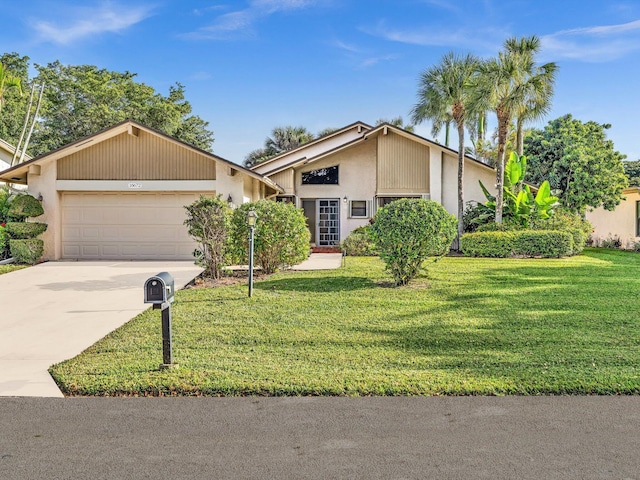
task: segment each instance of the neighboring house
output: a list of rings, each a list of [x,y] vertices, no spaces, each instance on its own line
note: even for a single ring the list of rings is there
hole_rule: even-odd
[[[132,121],[125,121],[94,135],[84,138],[41,156],[0,172],[0,181],[28,185],[29,193],[42,199],[45,214],[37,220],[48,223],[48,228],[42,237],[45,242],[45,259],[139,259],[168,260],[191,259],[195,245],[183,223],[186,217],[184,206],[190,204],[202,194],[211,195],[221,194],[223,199],[236,205],[274,196],[283,192],[275,183],[261,175],[222,158],[187,144]]]
[[[601,207],[586,214],[586,218],[593,226],[593,232],[591,238],[597,246],[604,240],[618,238],[621,242],[621,246],[627,248],[631,248],[635,242],[640,241],[640,187],[630,187],[623,191],[624,200],[616,207],[614,211],[608,211]]]
[[[368,223],[378,208],[398,198],[423,198],[438,201],[451,213],[457,215],[458,191],[457,186],[458,164],[457,152],[430,140],[389,124],[383,124],[374,128],[359,121],[253,167],[253,171],[270,178],[285,190],[275,199],[293,203],[304,210],[311,233],[312,244],[323,246],[336,245],[354,229]],[[493,168],[470,157],[465,157],[464,202],[473,201],[482,202],[487,201],[478,183],[480,179],[490,190],[496,183],[496,173]]]
[[[0,172],[10,167],[13,156],[15,152],[15,147],[4,140],[0,139]],[[25,159],[30,161],[31,157],[29,155],[25,154]]]

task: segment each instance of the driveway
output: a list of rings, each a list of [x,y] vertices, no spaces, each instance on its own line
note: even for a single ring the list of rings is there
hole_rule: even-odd
[[[74,356],[149,307],[143,303],[143,286],[146,279],[162,271],[167,271],[174,276],[176,288],[181,288],[202,271],[191,262],[49,262],[0,276],[0,396],[26,396],[63,397],[47,371],[49,366]]]

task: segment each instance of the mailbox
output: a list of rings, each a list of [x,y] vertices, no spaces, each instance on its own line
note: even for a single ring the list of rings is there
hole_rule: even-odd
[[[161,272],[156,275],[146,280],[144,288],[144,303],[148,303],[156,305],[160,305],[166,303],[174,302],[174,278],[167,272]]]

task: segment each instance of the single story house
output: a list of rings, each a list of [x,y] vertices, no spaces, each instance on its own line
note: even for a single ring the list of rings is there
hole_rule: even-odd
[[[608,211],[601,207],[586,213],[586,218],[593,226],[593,232],[591,238],[597,246],[604,240],[618,238],[621,242],[621,246],[625,248],[629,248],[633,247],[634,243],[640,241],[640,187],[635,186],[623,190],[624,200],[616,207],[614,211]]]
[[[0,171],[4,170],[10,167],[16,148],[12,145],[5,141],[0,138]],[[29,155],[25,154],[26,161],[32,159]]]
[[[458,160],[456,151],[415,134],[389,124],[373,127],[361,122],[357,122],[252,167],[253,171],[269,178],[282,187],[283,192],[276,196],[276,200],[290,202],[303,209],[307,218],[313,244],[320,246],[338,245],[353,229],[368,223],[378,208],[398,198],[423,198],[438,201],[452,214],[457,214],[458,195],[457,190]],[[496,169],[466,155],[465,160],[464,189],[465,201],[486,202],[478,180],[491,189],[496,183]]]
[[[195,245],[183,223],[186,217],[184,206],[190,204],[202,194],[219,195],[231,204],[239,204],[275,196],[284,192],[275,182],[264,176],[225,159],[182,142],[131,120],[126,121],[0,172],[0,182],[27,185],[29,193],[41,199],[45,213],[37,219],[49,225],[42,237],[45,243],[44,258],[50,260],[67,259],[90,260],[132,259],[167,260],[191,259]]]

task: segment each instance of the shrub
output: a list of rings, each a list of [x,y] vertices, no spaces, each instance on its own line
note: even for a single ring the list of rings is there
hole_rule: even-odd
[[[515,232],[507,231],[488,231],[486,232],[477,232],[468,234],[464,234],[461,238],[461,250],[464,255],[476,257],[508,257],[513,255],[515,239]]]
[[[249,228],[247,224],[247,213],[253,209],[257,215],[254,237],[254,262],[266,273],[272,273],[281,268],[285,268],[296,264],[306,259],[309,255],[310,243],[310,233],[306,225],[306,219],[301,209],[296,208],[293,204],[266,200],[241,205],[233,212],[231,231],[231,249],[235,261],[246,263],[248,259],[248,247]]]
[[[41,215],[45,212],[42,207],[41,202],[31,195],[25,194],[20,194],[15,196],[11,202],[8,212],[9,217],[16,219],[23,219],[29,217],[36,217]]]
[[[42,256],[44,249],[44,243],[41,239],[31,238],[29,239],[13,239],[9,240],[11,257],[15,258],[17,263],[23,263],[33,265],[37,263]]]
[[[573,237],[568,231],[545,231],[523,230],[525,231],[515,232],[515,239],[513,247],[514,254],[529,257],[559,257],[572,255],[573,249]]]
[[[601,241],[599,246],[603,248],[618,249],[622,247],[622,243],[621,239],[617,236],[613,236],[609,235],[606,239],[601,240]]]
[[[573,251],[573,239],[570,233],[565,231],[552,231],[521,230],[517,231],[499,231],[477,232],[463,235],[461,242],[461,250],[466,256],[485,257],[509,257],[515,255],[530,257],[557,257],[571,255]]]
[[[631,250],[636,252],[640,252],[640,241],[635,241],[631,246]]]
[[[494,224],[495,214],[489,208],[482,204],[474,201],[468,201],[463,214],[464,233],[471,233],[475,231],[485,224],[492,223]]]
[[[396,285],[405,285],[416,276],[425,259],[430,256],[439,256],[447,253],[457,233],[457,221],[455,217],[447,212],[442,205],[434,201],[429,201],[421,199],[401,199],[392,202],[378,211],[374,219],[372,230],[373,238],[387,269],[392,275]]]
[[[8,246],[9,236],[7,232],[5,227],[3,227],[1,223],[0,226],[0,260],[7,258],[9,252],[8,251]]]
[[[377,256],[378,252],[372,237],[371,227],[369,224],[368,226],[360,227],[353,230],[342,242],[341,246],[346,255],[353,256]]]
[[[184,207],[187,211],[187,219],[183,222],[187,226],[189,235],[193,237],[200,247],[194,250],[195,263],[205,269],[204,275],[215,279],[220,278],[222,270],[228,264],[226,260],[227,254],[227,243],[230,226],[231,210],[219,195],[215,197],[207,197],[203,195],[193,203]]]
[[[0,224],[4,223],[9,221],[9,212],[11,195],[9,190],[7,186],[2,186],[0,189]]]
[[[573,238],[572,254],[579,254],[584,249],[592,229],[592,225],[579,214],[559,209],[557,209],[552,217],[535,221],[532,226],[534,229],[561,231],[569,232]]]
[[[10,237],[16,239],[23,239],[34,238],[46,231],[48,225],[46,223],[30,222],[8,222],[6,225],[6,230]]]

